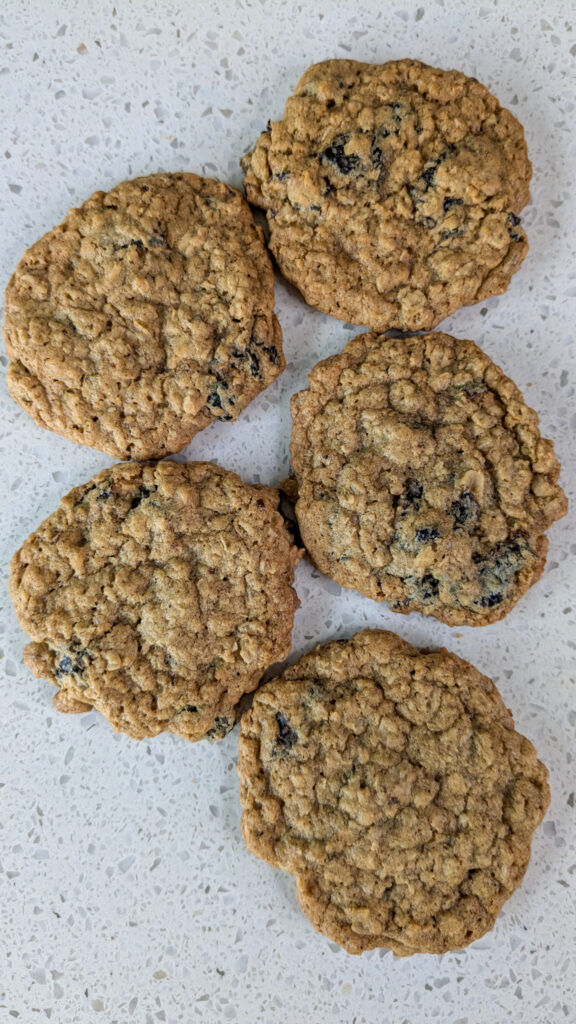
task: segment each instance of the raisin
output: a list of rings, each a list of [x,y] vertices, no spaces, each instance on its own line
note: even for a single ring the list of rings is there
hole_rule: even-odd
[[[274,365],[278,365],[278,351],[276,346],[261,346],[261,350],[266,354],[270,361]]]
[[[426,169],[420,177],[425,183],[425,187],[424,191],[426,191],[432,186],[437,166],[436,163],[430,167]]]
[[[275,717],[279,728],[279,733],[276,742],[277,746],[287,750],[291,748],[298,740],[297,733],[291,729],[285,717],[281,712],[277,712]]]
[[[111,497],[111,491],[107,488],[102,490],[101,490],[97,496],[96,501],[104,501]]]
[[[444,212],[449,212],[447,211],[456,205],[463,205],[463,199],[461,198],[445,197],[443,201],[443,208]]]
[[[222,402],[220,395],[216,392],[212,392],[207,399],[207,404],[215,408],[223,409]]]
[[[502,593],[496,592],[486,596],[481,597],[479,604],[483,607],[492,607],[497,605],[501,603],[503,599]]]
[[[59,663],[55,671],[57,677],[71,674],[82,675],[86,667],[85,662],[91,663],[92,658],[86,649],[80,649],[73,657],[69,655],[64,656]]]
[[[446,159],[453,149],[450,145],[447,150],[440,154],[436,160],[431,165],[425,169],[419,177],[418,182],[423,182],[424,185],[418,184],[418,189],[424,192],[427,192],[434,182],[435,174],[437,169]]]
[[[370,156],[371,163],[374,168],[380,168],[382,165],[382,151],[380,147],[373,145],[371,149]]]
[[[431,528],[424,528],[417,530],[416,535],[416,541],[420,543],[428,543],[434,540],[438,539],[439,535],[438,530],[433,527]]]
[[[507,221],[508,231],[510,239],[514,241],[522,241],[522,235],[512,229],[518,226],[522,222],[518,216],[511,212],[508,216]]]
[[[198,710],[197,706],[193,705],[189,704],[191,705],[187,705],[181,710],[184,712],[197,712]]]
[[[164,247],[165,243],[164,239],[155,236],[151,236],[148,240],[149,246],[154,247]]]
[[[209,394],[206,400],[207,405],[223,411],[225,406],[224,403],[229,406],[235,406],[235,398],[229,395],[225,394],[229,388],[228,382],[224,379],[218,371],[214,369],[214,375],[217,383],[214,391]],[[237,353],[237,358],[246,358],[246,352],[235,348],[233,355]],[[218,418],[228,422],[234,417],[226,412]],[[252,342],[255,338],[252,336]],[[216,366],[219,365],[216,361]]]
[[[218,740],[224,738],[234,725],[234,721],[222,716],[216,716],[215,721],[215,725],[205,734],[205,738],[212,740]]]
[[[132,500],[130,507],[131,510],[137,508],[141,503],[143,499],[150,496],[151,492],[148,488],[144,487],[140,487],[136,495]]]
[[[413,506],[417,511],[419,508],[419,503],[423,493],[423,486],[417,481],[413,479],[409,479],[405,481],[402,499],[403,507],[407,508]]]
[[[421,578],[420,584],[423,600],[429,600],[438,596],[439,590],[439,582],[432,574],[428,573]]]
[[[310,206],[310,210],[313,211],[317,212],[321,210],[321,206],[317,205],[314,204]]]
[[[450,505],[450,513],[454,518],[456,526],[461,526],[472,516],[476,514],[478,510],[478,506],[473,496],[470,492],[464,491],[459,498]]]
[[[250,362],[250,372],[253,377],[260,377],[260,363],[258,358],[256,354],[249,350],[248,349],[248,354]]]
[[[125,250],[133,246],[137,247],[139,250],[144,248],[144,242],[140,239],[133,239],[123,244],[114,244],[113,247],[114,251]]]
[[[478,576],[482,589],[487,593],[475,603],[479,603],[484,607],[488,607],[499,602],[493,600],[494,595],[500,595],[500,600],[503,600],[508,587],[515,582],[526,560],[526,546],[521,537],[510,541],[498,544],[485,555],[478,553],[473,554],[472,559],[478,568]]]
[[[354,154],[346,154],[344,148],[344,143],[340,142],[328,147],[320,154],[320,158],[327,161],[334,166],[342,175],[348,175],[358,167],[361,162],[359,157]]]
[[[325,199],[330,193],[334,191],[334,187],[331,183],[328,178],[324,176],[322,180],[323,180],[325,186],[324,190],[322,194]]]

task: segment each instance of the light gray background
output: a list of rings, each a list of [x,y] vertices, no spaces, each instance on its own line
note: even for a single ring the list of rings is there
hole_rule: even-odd
[[[451,629],[419,616],[402,617],[336,586],[303,563],[295,581],[303,605],[295,618],[294,655],[329,637],[349,634],[368,624],[393,629],[415,644],[445,644],[496,680],[522,731],[532,739],[551,771],[552,803],[523,886],[506,905],[493,932],[462,953],[398,960],[381,950],[354,959],[316,933],[297,909],[293,880],[249,856],[241,844],[235,768],[236,732],[218,745],[194,744],[166,736],[138,744],[114,733],[99,715],[65,717],[52,712],[50,685],[34,679],[20,666],[24,638],[3,588],[0,795],[0,1022],[210,1022],[306,1024],[480,1024],[576,1022],[574,951],[576,857],[573,754],[576,746],[574,520],[553,527],[547,573],[503,623],[481,629]],[[173,3],[160,1],[10,2],[0,13],[1,288],[26,247],[95,189],[159,169],[197,171],[240,184],[239,158],[270,118],[281,116],[285,98],[310,62],[334,56],[376,61],[409,56],[476,76],[525,124],[534,170],[531,204],[523,217],[533,248],[506,295],[456,313],[442,327],[457,336],[474,338],[512,376],[540,415],[544,434],[555,440],[569,497],[575,492],[575,77],[576,36],[565,3],[436,0],[314,3],[245,2]],[[252,481],[278,482],[286,473],[290,398],[317,359],[339,350],[357,330],[312,311],[279,280],[276,309],[284,330],[288,371],[233,424],[216,424],[199,436],[180,457],[214,459]],[[41,430],[9,399],[1,383],[1,566],[68,490],[111,462],[108,458]]]

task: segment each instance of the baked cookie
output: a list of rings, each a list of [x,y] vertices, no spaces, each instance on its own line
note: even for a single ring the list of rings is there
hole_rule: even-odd
[[[318,568],[344,586],[353,588],[375,600],[387,600],[394,611],[405,613],[416,610],[452,625],[482,625],[502,618],[542,573],[548,545],[543,532],[567,511],[566,497],[556,482],[560,470],[551,441],[540,438],[537,414],[526,406],[516,385],[472,342],[435,334],[393,340],[367,333],[350,341],[341,354],[319,363],[309,376],[309,388],[292,397],[293,430],[290,450],[297,493],[296,514],[304,545]]]
[[[280,326],[274,314],[273,269],[261,234],[242,195],[223,183],[184,173],[165,173],[123,182],[107,193],[99,191],[27,251],[7,287],[4,329],[9,357],[8,384],[11,395],[42,426],[120,458],[150,459],[179,451],[198,432],[216,419],[233,420],[285,367]]]
[[[244,811],[241,830],[250,852],[297,876],[299,902],[314,926],[351,953],[387,946],[396,954],[441,953],[466,946],[493,927],[498,912],[522,880],[529,861],[532,836],[549,806],[548,774],[530,742],[514,730],[513,720],[493,683],[465,661],[446,651],[419,651],[389,631],[366,630],[347,641],[332,642],[308,654],[258,691],[250,711],[242,717],[239,745],[240,796]]]
[[[242,695],[254,689],[269,665],[288,656],[297,597],[291,585],[298,556],[278,509],[278,493],[271,488],[247,485],[235,474],[208,463],[121,463],[103,471],[86,484],[71,490],[58,509],[31,535],[12,560],[10,587],[19,622],[34,640],[25,648],[24,661],[36,676],[48,678],[60,689],[53,702],[62,711],[100,710],[116,729],[138,739],[169,730],[191,740],[222,737],[235,723],[235,706]]]
[[[427,330],[460,307],[505,291],[529,248],[517,215],[528,201],[531,170],[522,126],[483,85],[459,72],[436,69],[414,60],[393,61],[378,66],[347,60],[329,60],[309,67],[287,102],[283,121],[270,123],[242,164],[248,201],[266,210],[270,231],[270,246],[284,275],[297,286],[309,304],[340,319],[377,329]]]

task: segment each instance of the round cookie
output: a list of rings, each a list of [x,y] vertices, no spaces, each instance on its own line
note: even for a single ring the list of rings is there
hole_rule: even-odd
[[[278,510],[278,493],[271,488],[247,485],[235,474],[208,463],[123,463],[104,470],[87,483],[70,491],[58,508],[28,539],[12,560],[10,586],[19,621],[34,640],[25,648],[24,661],[37,676],[48,678],[60,689],[53,702],[62,711],[100,710],[116,729],[138,739],[170,730],[192,740],[223,737],[235,722],[235,706],[243,695],[255,688],[268,667],[289,654],[294,613],[298,600],[291,584],[298,555]]]
[[[543,532],[567,511],[566,497],[556,482],[560,470],[551,441],[540,438],[537,414],[526,406],[516,385],[472,342],[436,333],[417,337],[389,339],[368,333],[349,341],[342,353],[317,364],[309,376],[309,388],[292,397],[293,430],[290,450],[297,493],[296,514],[304,545],[318,568],[341,584],[376,600],[386,600],[394,611],[405,613],[416,610],[452,625],[482,625],[502,618],[542,573],[548,545]]]
[[[120,458],[150,459],[179,451],[194,435],[216,419],[232,420],[284,370],[281,329],[274,314],[273,271],[260,229],[254,223],[250,209],[239,192],[222,183],[185,173],[162,173],[123,182],[107,193],[98,191],[26,252],[7,287],[4,330],[9,357],[8,386],[12,396],[42,426]]]
[[[337,318],[383,331],[388,329],[429,330],[456,309],[505,291],[529,249],[518,215],[528,201],[531,169],[522,127],[483,85],[459,72],[436,69],[414,60],[392,61],[380,66],[348,60],[329,60],[309,67],[286,104],[283,121],[270,123],[242,164],[248,201],[266,210],[270,231],[270,247],[283,274],[297,287],[310,305]]]
[[[250,711],[242,717],[239,745],[239,771],[243,837],[251,853],[297,876],[299,902],[315,927],[352,954],[383,946],[402,956],[420,952],[440,954],[467,945],[492,928],[499,910],[521,881],[529,861],[531,839],[549,804],[548,774],[530,742],[514,730],[513,719],[492,682],[467,663],[446,651],[419,651],[392,633],[368,629],[347,641],[332,642],[308,654],[258,691]]]

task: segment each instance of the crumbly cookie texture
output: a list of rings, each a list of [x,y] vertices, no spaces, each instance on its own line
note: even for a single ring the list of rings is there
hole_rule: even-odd
[[[119,463],[68,493],[57,510],[30,536],[12,560],[10,587],[20,623],[34,640],[25,648],[24,661],[37,676],[48,678],[60,689],[53,702],[62,711],[79,712],[96,708],[119,730],[138,740],[168,730],[191,740],[222,737],[235,723],[235,706],[243,695],[256,687],[267,667],[289,654],[294,612],[298,602],[291,582],[298,555],[278,510],[278,492],[262,486],[248,486],[235,474],[208,463]]]
[[[184,173],[165,173],[123,182],[107,193],[99,191],[27,251],[11,279],[6,292],[4,331],[9,356],[8,385],[11,395],[42,426],[120,458],[156,459],[180,450],[198,432],[216,419],[232,420],[284,370],[281,329],[274,314],[273,269],[261,234],[241,193],[220,182]]]
[[[514,730],[513,719],[492,682],[467,663],[446,651],[419,651],[392,633],[368,629],[347,641],[333,642],[312,652],[259,690],[250,711],[242,718],[239,746],[240,797],[244,809],[242,828],[246,845],[255,855],[297,876],[300,905],[315,927],[353,954],[384,946],[403,956],[418,952],[441,953],[463,947],[492,928],[499,910],[521,881],[529,861],[532,836],[549,806],[548,774],[530,742]]]
[[[270,230],[270,246],[284,275],[297,286],[309,304],[340,319],[377,329],[429,330],[456,309],[505,291],[529,249],[518,215],[528,201],[531,170],[522,126],[483,85],[459,72],[436,69],[411,59],[373,65],[347,60],[329,60],[309,67],[287,102],[283,121],[270,123],[242,164],[248,200],[266,211]]]
[[[516,385],[472,342],[437,333],[417,337],[390,339],[368,333],[349,341],[342,353],[317,364],[309,376],[309,388],[293,396],[291,455],[295,478],[288,490],[297,490],[296,514],[304,544],[317,567],[343,585],[375,600],[387,600],[393,610],[404,613],[416,610],[450,624],[482,625],[502,618],[542,573],[548,544],[542,533],[567,511],[567,499],[556,481],[560,470],[551,441],[540,438],[537,414],[526,406]]]

